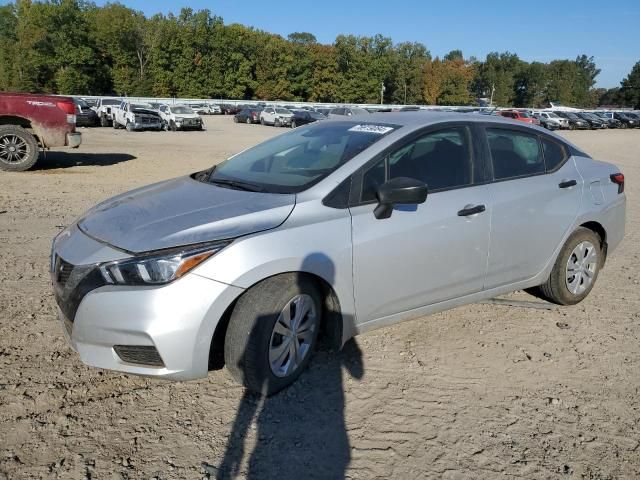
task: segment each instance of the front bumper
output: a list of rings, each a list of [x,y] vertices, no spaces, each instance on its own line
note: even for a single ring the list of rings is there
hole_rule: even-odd
[[[161,130],[162,126],[162,124],[159,120],[158,122],[148,123],[143,123],[137,122],[133,124],[133,129],[136,130]]]
[[[67,146],[72,148],[76,148],[80,146],[82,142],[82,136],[80,132],[71,132],[66,134],[66,144]]]
[[[243,289],[217,282],[192,273],[170,284],[160,287],[127,287],[105,286],[90,292],[82,299],[74,319],[68,319],[59,307],[58,312],[65,336],[73,349],[78,352],[82,362],[90,366],[134,374],[177,380],[189,380],[207,376],[210,346],[215,327],[229,305],[242,293]],[[162,361],[160,366],[132,363],[121,358],[116,352],[115,346],[140,347],[154,347]]]

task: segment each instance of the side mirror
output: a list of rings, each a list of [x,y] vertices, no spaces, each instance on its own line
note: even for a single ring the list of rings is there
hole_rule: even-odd
[[[400,204],[421,204],[426,201],[428,190],[426,185],[418,180],[406,177],[398,177],[388,181],[379,187],[377,191],[377,196],[379,202],[374,211],[374,214],[377,219],[385,219],[391,216],[394,206]]]

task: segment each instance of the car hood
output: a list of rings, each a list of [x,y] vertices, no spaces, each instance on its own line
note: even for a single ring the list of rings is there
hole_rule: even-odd
[[[157,116],[159,116],[159,112],[156,111],[151,109],[141,108],[133,108],[132,111],[134,113],[147,114]]]
[[[93,238],[124,250],[135,253],[232,238],[278,227],[285,221],[295,206],[295,195],[251,192],[231,189],[197,181],[189,176],[159,183],[128,192],[105,201],[90,209],[78,223],[79,228]]]

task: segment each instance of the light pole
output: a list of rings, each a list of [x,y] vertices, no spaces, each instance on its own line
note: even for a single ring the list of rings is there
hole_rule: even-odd
[[[383,102],[383,99],[384,93],[386,89],[384,83],[385,82],[381,82],[381,88],[380,92],[381,98],[380,103],[382,106]]]
[[[491,92],[490,103],[490,107],[493,107],[493,98],[495,90],[495,84],[492,84]]]

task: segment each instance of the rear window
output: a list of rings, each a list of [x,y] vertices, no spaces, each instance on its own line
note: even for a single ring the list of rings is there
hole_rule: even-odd
[[[545,172],[545,166],[537,136],[513,130],[501,129],[487,129],[487,136],[491,153],[494,175],[494,179],[499,180],[533,175]]]

